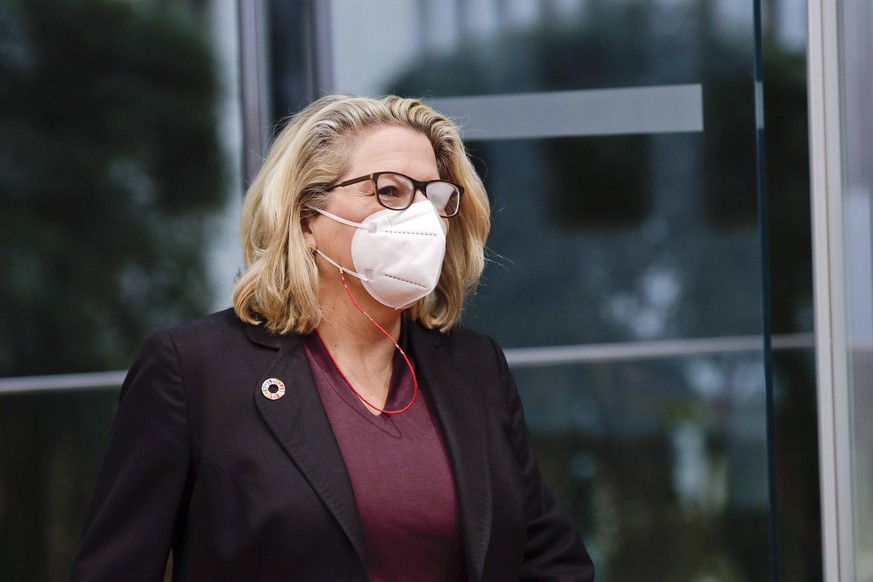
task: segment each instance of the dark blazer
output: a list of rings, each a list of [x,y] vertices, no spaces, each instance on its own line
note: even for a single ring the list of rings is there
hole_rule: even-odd
[[[314,383],[299,335],[273,336],[262,327],[246,325],[229,310],[151,336],[124,381],[107,455],[96,485],[81,545],[72,569],[71,580],[160,580],[172,547],[174,581],[366,580],[366,555],[354,497],[344,463]],[[455,478],[467,573],[470,580],[593,580],[593,566],[576,531],[556,505],[537,468],[517,391],[500,348],[486,336],[460,328],[443,335],[411,324],[409,340],[419,377],[444,436]],[[260,387],[268,377],[283,380],[286,396],[273,400],[264,397]]]

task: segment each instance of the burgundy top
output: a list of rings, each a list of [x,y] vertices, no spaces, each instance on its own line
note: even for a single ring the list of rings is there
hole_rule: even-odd
[[[351,390],[334,363],[318,335],[314,333],[305,338],[306,353],[313,376],[343,457],[354,493],[365,543],[368,578],[372,581],[453,581],[466,579],[461,550],[460,530],[457,517],[455,488],[451,468],[440,430],[431,415],[419,381],[419,395],[412,407],[400,414],[372,414]],[[394,365],[385,410],[398,410],[407,405],[413,396],[413,381],[408,366],[399,353],[395,352]],[[401,344],[412,362],[412,356],[402,340]]]

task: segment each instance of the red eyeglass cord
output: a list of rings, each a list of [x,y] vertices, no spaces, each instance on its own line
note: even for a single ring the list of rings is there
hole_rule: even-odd
[[[354,387],[347,377],[343,372],[317,328],[315,331],[325,348],[332,362],[348,386],[357,397],[369,407],[383,414],[399,414],[405,412],[413,405],[417,398],[419,387],[417,377],[410,360],[404,351],[389,333],[370,316],[357,302],[351,292],[346,282],[342,268],[339,271],[343,285],[351,301],[360,312],[393,343],[405,361],[409,369],[412,376],[414,388],[412,399],[407,405],[400,409],[396,410],[388,410],[377,407],[364,398]]]

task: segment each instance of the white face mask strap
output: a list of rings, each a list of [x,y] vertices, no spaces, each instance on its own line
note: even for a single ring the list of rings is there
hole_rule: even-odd
[[[363,281],[369,281],[370,279],[353,271],[351,271],[341,266],[317,248],[315,252],[335,267],[342,273],[346,273]]]
[[[354,222],[343,218],[318,208],[308,207],[308,209],[323,215],[334,220],[338,222],[352,227],[357,228],[368,230],[369,228],[368,226],[363,224]]]

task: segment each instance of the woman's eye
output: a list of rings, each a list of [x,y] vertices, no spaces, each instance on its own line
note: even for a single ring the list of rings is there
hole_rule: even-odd
[[[382,198],[396,198],[401,196],[401,190],[395,186],[381,186],[378,191],[378,195]]]

